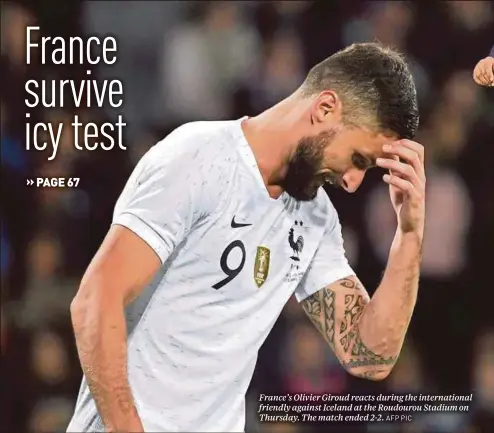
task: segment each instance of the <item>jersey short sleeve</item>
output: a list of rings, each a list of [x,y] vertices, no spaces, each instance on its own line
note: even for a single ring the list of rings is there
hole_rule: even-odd
[[[338,280],[355,274],[349,264],[345,255],[341,227],[336,210],[331,206],[331,213],[321,242],[309,266],[307,271],[296,289],[295,294],[297,301],[300,302],[309,296]]]
[[[221,163],[226,157],[220,146],[211,144],[211,140],[207,133],[195,133],[187,126],[182,126],[148,151],[137,164],[116,204],[113,217],[113,224],[125,226],[146,242],[155,252],[163,263],[199,221],[214,212],[221,205],[221,198],[224,194],[223,184],[227,175],[225,165]]]

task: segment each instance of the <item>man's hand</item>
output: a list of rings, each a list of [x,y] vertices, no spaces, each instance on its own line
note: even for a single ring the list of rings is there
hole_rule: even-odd
[[[424,165],[424,149],[422,145],[413,141],[404,139],[383,146],[383,151],[389,154],[389,158],[378,158],[376,164],[381,167],[389,170],[389,174],[384,174],[383,179],[389,186],[391,200],[398,218],[399,229],[404,233],[415,232],[422,238],[424,229],[425,211],[425,187],[426,181]]]
[[[475,67],[473,72],[473,76],[474,80],[478,85],[491,87],[494,86],[494,57],[489,56],[479,61]]]

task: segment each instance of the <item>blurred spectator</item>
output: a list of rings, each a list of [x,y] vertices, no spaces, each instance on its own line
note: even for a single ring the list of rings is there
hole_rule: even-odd
[[[295,35],[287,32],[279,32],[267,43],[262,61],[257,68],[245,82],[249,95],[252,109],[256,114],[279,102],[295,90],[303,81],[304,77],[303,60],[300,43]]]
[[[27,66],[25,61],[26,57],[26,27],[31,26],[36,24],[36,20],[33,14],[26,8],[14,2],[3,2],[1,18],[2,26],[2,36],[1,41],[2,55],[5,55],[13,66],[21,70]]]
[[[85,33],[104,36],[111,35],[116,38],[118,46],[118,59],[114,66],[100,63],[97,68],[98,76],[102,79],[118,79],[122,81],[124,92],[124,102],[122,109],[104,108],[110,118],[115,119],[118,114],[123,114],[127,122],[126,133],[130,139],[134,139],[145,131],[148,125],[157,122],[167,121],[167,115],[163,111],[165,106],[160,89],[162,77],[160,62],[164,44],[168,40],[170,31],[181,21],[188,2],[176,1],[127,1],[124,8],[121,3],[112,1],[84,1],[82,8],[83,16],[82,25]],[[165,62],[171,62],[173,58],[166,58]]]
[[[441,5],[444,9],[445,16],[447,25],[443,27],[444,36],[446,37],[443,48],[438,54],[438,61],[445,62],[451,67],[461,69],[465,68],[470,70],[477,60],[488,53],[493,42],[492,35],[492,29],[494,25],[494,11],[492,2],[473,0],[475,1],[468,1],[442,2]],[[442,77],[447,78],[447,72],[443,69],[444,73]],[[452,57],[451,53],[456,53]]]
[[[163,70],[163,93],[168,114],[168,121],[183,121],[187,119],[218,119],[227,118],[231,105],[230,94],[238,83],[249,78],[257,64],[260,51],[258,38],[253,30],[243,22],[239,12],[240,6],[234,2],[215,2],[203,3],[204,13],[199,16],[195,22],[185,22],[166,34]]]
[[[39,233],[30,244],[28,251],[28,266],[29,272],[26,292],[17,320],[22,326],[36,329],[47,324],[63,322],[67,315],[71,300],[75,295],[79,283],[63,277],[62,249],[58,239],[49,233]]]
[[[456,1],[446,3],[445,5],[454,23],[460,28],[473,32],[486,28],[491,25],[494,17],[492,7],[488,2],[480,1]]]
[[[329,351],[329,346],[310,323],[307,321],[302,323],[296,323],[286,343],[286,350],[283,356],[284,362],[284,379],[283,392],[288,393],[312,393],[316,394],[325,393],[343,393],[347,391],[348,377],[346,373],[341,367],[333,354]]]
[[[71,400],[67,398],[51,398],[41,401],[34,407],[32,416],[29,423],[29,433],[46,433],[61,432],[65,431],[67,426],[70,421],[73,411],[73,404]]]
[[[38,331],[34,334],[33,349],[31,363],[33,371],[37,378],[44,384],[48,386],[56,386],[63,382],[67,377],[69,369],[68,359],[66,351],[58,335],[50,331]]]

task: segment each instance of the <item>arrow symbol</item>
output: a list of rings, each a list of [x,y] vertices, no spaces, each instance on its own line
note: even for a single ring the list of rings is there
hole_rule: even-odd
[[[27,185],[30,186],[34,184],[34,181],[31,179],[27,179]]]

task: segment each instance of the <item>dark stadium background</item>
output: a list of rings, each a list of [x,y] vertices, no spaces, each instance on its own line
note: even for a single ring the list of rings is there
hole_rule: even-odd
[[[1,101],[2,188],[1,269],[1,431],[64,432],[77,395],[81,374],[70,325],[69,304],[84,271],[108,229],[116,199],[138,158],[153,144],[182,122],[201,119],[227,119],[258,113],[296,88],[312,65],[351,42],[378,40],[401,49],[412,63],[420,97],[421,125],[418,138],[426,147],[428,177],[427,226],[419,299],[403,353],[392,375],[385,382],[373,383],[350,378],[340,367],[294,301],[289,303],[262,349],[249,396],[248,431],[343,432],[342,426],[258,425],[255,407],[257,393],[310,392],[351,393],[475,393],[471,412],[416,416],[413,424],[371,425],[369,432],[489,432],[494,428],[494,353],[492,259],[494,208],[494,90],[474,85],[471,74],[476,62],[487,55],[494,41],[494,8],[491,2],[472,1],[370,2],[355,1],[149,2],[82,2],[58,1],[2,2]],[[45,153],[24,151],[24,84],[27,79],[84,79],[87,66],[25,66],[25,26],[38,23],[44,36],[115,35],[119,43],[119,62],[113,67],[90,68],[101,78],[120,78],[124,84],[127,151],[82,152],[75,150],[68,131],[55,161],[47,162]],[[328,191],[341,216],[348,258],[371,293],[377,285],[384,267],[395,221],[378,172],[369,174],[357,194]],[[89,121],[115,120],[116,111],[81,108],[60,110],[29,110],[33,119],[67,123],[76,112]],[[78,189],[39,189],[25,186],[27,177],[36,175],[81,177]],[[351,431],[365,431],[366,426],[353,426]]]

